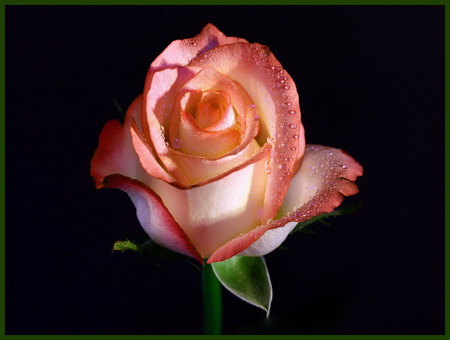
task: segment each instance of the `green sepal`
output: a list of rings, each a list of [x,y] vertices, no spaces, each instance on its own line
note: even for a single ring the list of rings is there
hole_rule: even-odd
[[[352,213],[356,211],[362,207],[362,204],[355,205],[349,206],[336,209],[329,213],[324,213],[297,224],[295,228],[292,230],[290,234],[300,231],[306,234],[312,234],[316,232],[306,227],[312,224],[317,222],[321,222],[323,224],[328,225],[330,224],[324,221],[329,217],[333,217],[345,215]]]
[[[177,253],[159,245],[153,241],[149,239],[142,243],[127,239],[126,241],[116,241],[113,247],[113,251],[119,251],[123,252],[127,250],[135,251],[142,255],[149,256],[160,256],[170,260],[191,259],[184,255]]]
[[[272,287],[267,267],[263,257],[235,256],[224,261],[212,263],[213,270],[216,276],[223,286],[232,293],[243,300],[251,304],[261,308],[266,311],[268,318],[272,299]]]

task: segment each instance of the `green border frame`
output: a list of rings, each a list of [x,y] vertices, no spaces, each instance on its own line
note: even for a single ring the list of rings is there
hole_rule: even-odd
[[[194,1],[158,0],[110,0],[3,0],[0,4],[0,21],[2,25],[0,47],[1,66],[0,71],[1,82],[0,101],[0,221],[0,338],[11,337],[15,339],[52,339],[61,337],[65,339],[92,338],[99,339],[123,339],[128,336],[137,339],[146,339],[150,338],[165,339],[197,339],[199,335],[135,335],[131,336],[127,335],[5,335],[5,242],[5,117],[5,6],[12,5],[268,5],[275,4],[275,1],[239,0]],[[445,131],[447,132],[449,108],[447,97],[449,93],[450,85],[449,77],[450,63],[449,53],[450,27],[448,20],[450,13],[450,0],[320,0],[278,0],[275,5],[441,5],[445,6],[445,116]],[[418,339],[428,339],[431,335],[286,335],[280,337],[292,339],[323,339],[331,337],[340,338],[373,338]],[[445,286],[445,335],[434,335],[431,337],[449,337],[450,311],[450,292],[449,285]],[[447,201],[447,194],[450,187],[447,173],[445,173],[445,226],[449,225],[449,214],[450,206]],[[449,253],[447,249],[449,238],[449,233],[445,232],[445,282],[449,282],[448,259]],[[448,166],[449,160],[447,156],[450,138],[446,132],[445,137],[445,170]],[[265,335],[264,339],[278,339],[281,335]],[[246,335],[246,339],[252,338],[257,339],[261,335]],[[201,336],[210,338],[219,336]],[[223,337],[232,337],[225,334]]]

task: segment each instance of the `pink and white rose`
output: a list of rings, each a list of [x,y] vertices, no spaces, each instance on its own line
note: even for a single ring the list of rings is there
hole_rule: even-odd
[[[297,223],[322,213],[331,211],[341,204],[343,197],[356,194],[358,189],[354,182],[363,172],[362,166],[346,153],[338,149],[316,145],[305,145],[305,135],[301,120],[299,100],[294,81],[267,47],[241,38],[227,37],[211,24],[207,24],[196,38],[173,41],[150,65],[143,92],[130,106],[123,125],[115,119],[107,122],[101,133],[99,143],[91,162],[91,172],[97,188],[118,188],[128,193],[136,208],[140,224],[153,241],[170,249],[208,263],[222,261],[235,255],[256,256],[265,255],[279,246]]]

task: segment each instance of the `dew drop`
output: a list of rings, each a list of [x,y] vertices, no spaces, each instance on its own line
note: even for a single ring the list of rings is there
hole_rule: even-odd
[[[290,150],[292,151],[296,151],[297,150],[296,147],[291,147]]]
[[[293,160],[293,158],[286,158],[285,160],[289,162],[292,162]]]
[[[299,137],[299,135],[293,135],[294,140],[295,139],[298,139]]]
[[[291,102],[287,102],[286,104],[287,106],[291,106],[294,104]]]
[[[348,169],[348,165],[342,165],[341,167],[344,169]]]
[[[296,111],[294,110],[289,110],[288,113],[292,115],[295,115],[296,113]]]
[[[285,86],[284,87],[285,90],[289,90],[290,88],[291,87],[287,85]]]
[[[180,139],[176,138],[175,138],[173,142],[172,146],[174,149],[178,149],[181,148],[181,143]]]
[[[270,159],[268,159],[265,163],[265,172],[268,174],[272,173],[271,172]]]

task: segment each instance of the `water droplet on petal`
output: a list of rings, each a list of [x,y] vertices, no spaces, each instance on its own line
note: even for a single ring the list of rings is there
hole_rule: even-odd
[[[265,163],[265,171],[268,175],[269,174],[271,173],[271,169],[270,160],[269,158]]]

